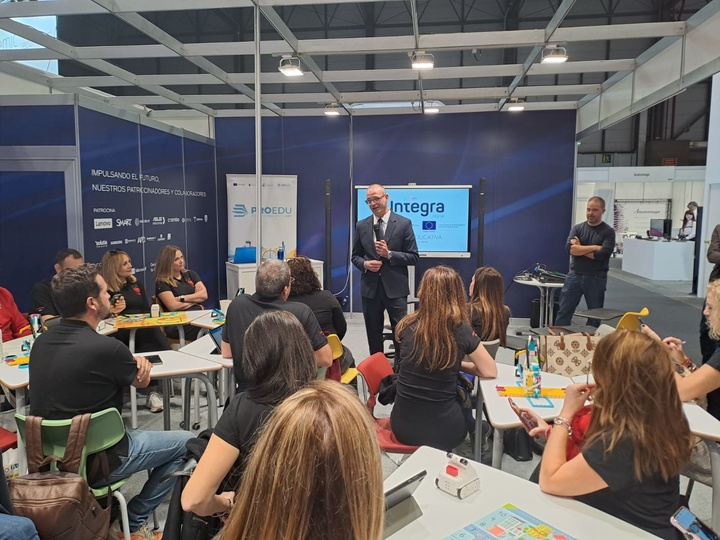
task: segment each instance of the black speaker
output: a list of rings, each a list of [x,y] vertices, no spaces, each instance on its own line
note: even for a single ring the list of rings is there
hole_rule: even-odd
[[[672,219],[664,219],[663,222],[663,235],[664,239],[668,240],[671,238],[672,234]]]

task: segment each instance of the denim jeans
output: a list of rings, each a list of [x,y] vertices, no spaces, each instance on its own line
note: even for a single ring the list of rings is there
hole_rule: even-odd
[[[195,436],[189,431],[150,431],[128,430],[128,456],[121,459],[121,465],[110,474],[110,481],[114,482],[138,472],[145,471],[152,469],[152,473],[139,494],[128,503],[128,508],[130,532],[135,532],[145,523],[150,515],[172,489],[175,483],[173,478],[163,481],[165,476],[171,474],[184,460],[186,453],[186,441]]]
[[[571,324],[572,317],[582,297],[584,296],[588,309],[602,308],[604,305],[604,299],[607,283],[607,276],[602,277],[585,275],[578,275],[571,271],[568,275],[561,292],[560,306],[556,320],[555,325],[561,326]],[[587,324],[591,326],[598,326],[600,322],[596,319],[589,319]]]

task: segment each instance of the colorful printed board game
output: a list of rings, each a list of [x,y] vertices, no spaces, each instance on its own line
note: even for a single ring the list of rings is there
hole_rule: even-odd
[[[499,509],[475,521],[445,538],[444,540],[570,540],[578,540],[573,537],[562,532],[552,526],[542,522],[536,518],[511,504],[507,504]]]
[[[188,321],[186,313],[176,312],[166,312],[161,314],[156,318],[151,317],[150,314],[141,314],[118,316],[113,326],[118,329],[127,328],[136,328],[187,324]]]

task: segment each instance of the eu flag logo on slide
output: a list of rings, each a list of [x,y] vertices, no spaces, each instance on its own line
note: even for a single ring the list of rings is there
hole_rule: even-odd
[[[235,204],[232,211],[234,217],[239,217],[241,218],[246,216],[248,212],[244,204]]]
[[[422,221],[422,230],[427,231],[432,231],[436,230],[436,221]]]

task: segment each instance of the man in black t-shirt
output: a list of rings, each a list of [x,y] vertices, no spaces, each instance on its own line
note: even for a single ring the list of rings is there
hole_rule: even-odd
[[[311,309],[304,304],[286,301],[290,292],[291,278],[289,267],[283,260],[268,260],[258,270],[256,276],[256,292],[252,295],[238,295],[228,307],[222,335],[222,357],[233,359],[235,378],[239,392],[247,388],[250,382],[244,375],[242,364],[243,341],[245,332],[255,318],[265,311],[272,309],[289,311],[298,318],[309,338],[315,354],[316,363],[320,367],[329,367],[333,361],[330,347]]]
[[[559,326],[570,325],[574,311],[584,295],[588,309],[603,308],[609,265],[609,259],[615,247],[615,230],[601,220],[605,210],[605,200],[595,195],[588,200],[586,211],[587,220],[574,226],[571,230],[565,246],[571,257],[570,269],[561,293],[560,305],[555,324]],[[595,319],[587,321],[589,325],[597,326],[599,322]]]
[[[110,307],[107,286],[95,265],[84,264],[60,272],[52,280],[52,299],[63,319],[36,340],[31,351],[30,374],[30,414],[49,419],[67,419],[81,413],[94,413],[113,407],[122,413],[123,391],[129,385],[144,389],[149,383],[152,364],[143,356],[133,356],[124,344],[114,338],[99,335],[95,330],[98,322],[108,315]],[[153,469],[142,491],[128,503],[130,531],[139,538],[159,538],[156,534],[148,531],[145,524],[149,516],[174,486],[174,482],[164,482],[166,476],[174,471],[183,460],[186,452],[185,443],[194,435],[185,431],[150,431],[128,430],[122,440],[107,450],[111,482],[115,482],[136,472]]]
[[[38,282],[34,285],[31,294],[29,312],[32,314],[36,313],[40,314],[43,323],[47,320],[53,318],[58,317],[59,313],[53,302],[51,294],[51,279]],[[65,269],[74,267],[83,264],[83,258],[80,252],[74,249],[66,248],[57,252],[54,266],[56,275]]]

